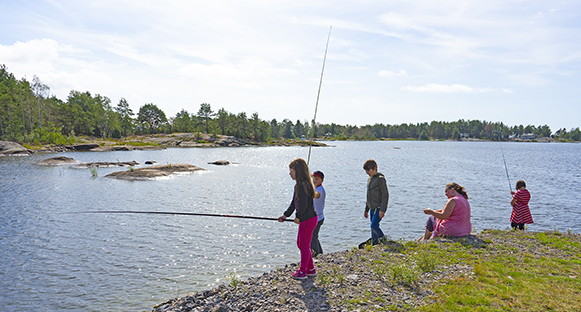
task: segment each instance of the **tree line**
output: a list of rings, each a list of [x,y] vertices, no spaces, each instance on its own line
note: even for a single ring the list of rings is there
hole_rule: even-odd
[[[400,139],[458,139],[465,137],[493,140],[505,140],[531,133],[537,137],[552,137],[564,141],[580,141],[581,133],[578,127],[570,130],[563,128],[553,133],[547,125],[508,126],[500,122],[494,122],[474,120],[460,120],[452,122],[435,121],[422,123],[393,125],[385,124],[367,125],[363,126],[313,123],[306,120],[294,122],[288,119],[267,121],[259,118],[259,114],[255,112],[248,116],[246,112],[234,113],[228,112],[224,108],[214,111],[209,103],[201,103],[197,112],[189,112],[184,108],[174,116],[168,118],[163,110],[153,103],[146,103],[140,107],[137,113],[133,112],[125,98],[121,98],[116,105],[106,96],[71,90],[66,100],[59,99],[50,93],[50,87],[44,84],[35,75],[31,82],[23,78],[18,80],[7,69],[5,65],[0,65],[0,140],[36,143],[49,143],[63,145],[75,142],[77,136],[86,136],[119,139],[130,135],[185,132],[201,132],[216,135],[228,135],[247,140],[262,142],[281,139],[309,138],[314,134],[315,138],[370,140],[385,138]]]

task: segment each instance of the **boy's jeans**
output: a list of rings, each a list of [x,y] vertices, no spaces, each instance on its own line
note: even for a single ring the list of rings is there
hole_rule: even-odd
[[[384,236],[384,234],[380,228],[379,225],[381,218],[379,218],[379,212],[380,210],[381,209],[377,208],[370,211],[372,242],[373,246],[378,244],[380,239]]]

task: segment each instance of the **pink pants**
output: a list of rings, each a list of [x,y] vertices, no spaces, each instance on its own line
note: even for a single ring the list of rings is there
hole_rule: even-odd
[[[305,273],[309,270],[314,269],[314,265],[311,250],[311,243],[313,232],[318,222],[318,218],[319,217],[315,216],[305,221],[300,222],[298,231],[297,240],[297,245],[301,253],[301,259],[300,266],[299,270]]]

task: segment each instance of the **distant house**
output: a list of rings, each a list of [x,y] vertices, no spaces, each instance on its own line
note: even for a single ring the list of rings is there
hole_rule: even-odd
[[[467,133],[460,133],[460,138],[469,138],[469,134]]]
[[[523,140],[531,140],[536,138],[536,135],[531,133],[526,133],[528,134],[523,134],[519,137]]]

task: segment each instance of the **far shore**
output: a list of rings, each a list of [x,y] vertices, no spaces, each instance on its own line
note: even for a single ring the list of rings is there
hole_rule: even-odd
[[[13,150],[6,154],[0,147],[0,156],[14,156],[30,154],[37,152],[95,151],[102,151],[161,150],[173,147],[180,148],[203,147],[257,147],[280,146],[310,146],[321,147],[332,146],[323,142],[348,141],[419,141],[415,139],[404,139],[382,138],[374,140],[366,140],[348,139],[342,140],[332,137],[326,137],[310,139],[304,138],[270,140],[265,142],[248,140],[242,140],[232,136],[216,135],[197,133],[175,133],[171,134],[134,135],[119,139],[101,138],[81,136],[75,138],[76,143],[67,145],[45,144],[35,144],[19,142],[9,142],[21,145],[22,149],[21,153],[17,153]],[[580,142],[562,141],[547,137],[541,137],[533,139],[524,139],[516,138],[505,141],[497,141],[473,138],[462,138],[457,140],[445,139],[431,139],[426,141],[438,141],[479,142],[511,142],[560,143],[578,143]]]

